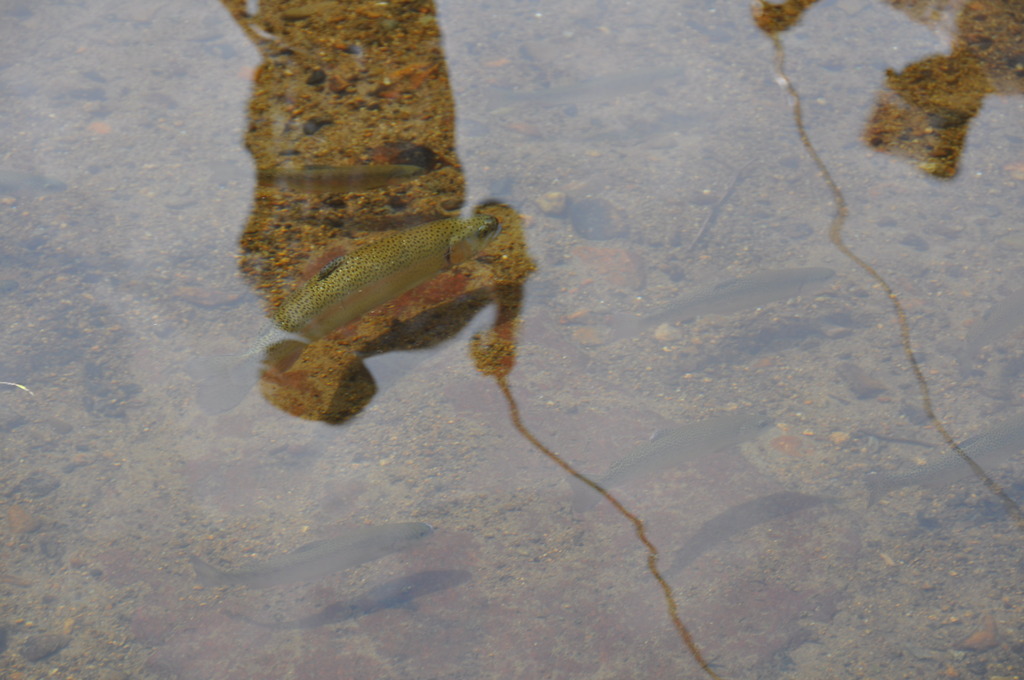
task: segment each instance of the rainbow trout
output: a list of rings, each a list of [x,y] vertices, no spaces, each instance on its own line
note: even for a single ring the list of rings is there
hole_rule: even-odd
[[[430,525],[420,522],[412,522],[353,528],[340,537],[312,542],[291,552],[276,556],[258,564],[230,569],[220,569],[190,555],[190,561],[200,582],[207,586],[240,585],[259,588],[313,579],[344,569],[348,569],[405,549],[434,531]]]
[[[945,451],[934,456],[930,462],[904,471],[872,473],[867,477],[870,505],[894,489],[910,485],[942,486],[969,477],[973,474],[969,465],[954,451]],[[961,450],[979,465],[999,465],[1024,450],[1024,415],[1017,415],[1003,421],[991,428],[966,439],[960,445]]]
[[[223,413],[235,407],[259,379],[264,359],[279,358],[284,347],[290,356],[296,356],[309,343],[316,341],[380,305],[399,296],[445,270],[475,257],[502,230],[497,219],[487,214],[467,219],[444,219],[384,236],[326,264],[317,274],[287,297],[245,352],[241,354],[203,358],[191,362],[188,371],[199,383],[199,405],[209,414]]]
[[[746,414],[731,414],[709,418],[700,422],[664,430],[612,465],[606,474],[595,481],[605,490],[685,462],[691,462],[755,438],[774,425],[774,421],[766,416]],[[569,483],[573,492],[572,507],[574,512],[583,512],[593,507],[603,497],[596,490],[574,477],[569,477]]]

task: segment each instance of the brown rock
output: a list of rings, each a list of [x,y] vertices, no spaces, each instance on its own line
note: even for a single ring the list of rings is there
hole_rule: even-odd
[[[646,285],[646,273],[644,263],[640,257],[625,249],[584,245],[572,247],[572,254],[580,260],[587,268],[592,276],[614,287],[635,290],[641,290]]]
[[[607,329],[590,326],[581,326],[574,329],[572,335],[575,341],[584,346],[598,346],[607,342]]]
[[[996,647],[999,643],[999,635],[996,623],[994,617],[989,613],[985,613],[981,619],[981,628],[977,631],[955,646],[957,649],[971,651],[984,651]]]
[[[886,385],[857,365],[851,362],[845,362],[838,365],[836,369],[837,373],[854,395],[859,399],[866,399],[878,396],[887,390]]]
[[[15,504],[8,507],[7,512],[7,519],[9,528],[13,533],[20,534],[30,533],[37,530],[41,525],[40,519],[31,513],[23,505]]]
[[[56,634],[44,633],[30,636],[23,644],[20,651],[21,656],[29,662],[33,662],[41,660],[50,656],[58,652],[69,644],[71,640],[71,636]]]

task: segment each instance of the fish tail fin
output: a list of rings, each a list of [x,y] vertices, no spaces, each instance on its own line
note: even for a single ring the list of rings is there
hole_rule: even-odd
[[[569,476],[568,483],[572,493],[572,498],[571,505],[573,512],[578,514],[591,509],[601,500],[602,496],[598,491],[575,476]]]
[[[205,586],[212,586],[221,585],[223,582],[222,574],[215,568],[194,555],[189,555],[189,560],[200,583]]]
[[[259,353],[195,358],[188,364],[187,371],[198,383],[197,401],[204,412],[214,415],[229,411],[239,404],[258,381],[261,371],[261,362]]]

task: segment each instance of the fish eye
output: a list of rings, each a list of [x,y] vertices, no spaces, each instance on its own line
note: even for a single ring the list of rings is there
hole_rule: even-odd
[[[497,235],[501,230],[501,226],[497,219],[488,215],[484,225],[482,225],[479,231],[479,235],[482,237],[487,238]]]

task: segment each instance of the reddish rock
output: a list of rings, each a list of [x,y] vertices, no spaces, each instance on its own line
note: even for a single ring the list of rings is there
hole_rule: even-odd
[[[582,264],[585,270],[584,274],[598,279],[611,286],[633,290],[641,290],[646,284],[645,265],[641,258],[628,250],[619,248],[579,245],[572,248],[571,252]]]

